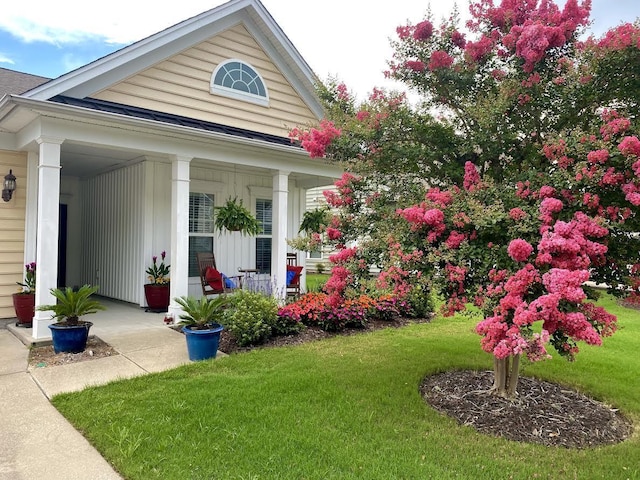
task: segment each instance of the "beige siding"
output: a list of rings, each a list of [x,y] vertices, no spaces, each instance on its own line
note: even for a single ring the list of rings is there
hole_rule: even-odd
[[[315,121],[314,115],[248,32],[242,25],[238,25],[193,48],[187,50],[95,95],[96,98],[223,124],[286,137],[292,127],[308,124]],[[269,96],[269,106],[266,107],[209,93],[211,76],[218,64],[233,57],[248,62],[259,72],[266,84]]]
[[[27,157],[26,153],[4,151],[0,150],[0,182],[11,168],[17,179],[17,189],[10,202],[0,201],[0,248],[0,318],[10,318],[15,317],[11,295],[20,289],[15,282],[22,281],[24,266],[24,241],[26,197]]]

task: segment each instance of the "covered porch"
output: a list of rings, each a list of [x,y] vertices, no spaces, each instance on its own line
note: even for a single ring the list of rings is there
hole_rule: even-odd
[[[239,269],[257,269],[262,281],[270,282],[274,293],[286,292],[286,239],[295,236],[306,205],[306,189],[330,183],[342,173],[339,169],[321,160],[311,160],[304,152],[281,137],[216,132],[180,125],[168,125],[148,119],[92,111],[85,114],[93,120],[79,124],[69,116],[79,114],[78,106],[38,103],[38,112],[30,111],[32,115],[22,136],[20,148],[28,150],[27,199],[28,224],[25,233],[25,262],[37,262],[36,306],[54,302],[49,289],[58,286],[75,286],[87,283],[100,286],[100,295],[144,307],[145,269],[150,266],[152,257],[166,251],[166,262],[171,265],[170,298],[186,295],[201,296],[194,255],[200,249],[210,249],[215,254],[220,271],[235,276]],[[256,237],[246,237],[236,233],[219,233],[212,230],[211,211],[230,197],[237,197],[263,222],[264,232]],[[49,338],[50,313],[37,311],[31,333],[34,339]],[[178,318],[179,306],[172,302],[168,311]],[[30,100],[15,98],[16,103],[25,109]],[[304,257],[299,255],[299,263],[304,266]]]

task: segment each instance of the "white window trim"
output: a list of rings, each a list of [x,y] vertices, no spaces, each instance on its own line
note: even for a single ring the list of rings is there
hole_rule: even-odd
[[[267,107],[269,106],[269,91],[263,77],[255,67],[248,62],[237,58],[233,58],[224,61],[219,64],[212,73],[210,83],[210,93],[215,95],[216,94],[229,98],[248,102]],[[245,92],[215,84],[214,81],[218,71],[225,65],[232,62],[238,62],[246,65],[253,69],[262,83],[265,91],[265,97],[247,92]]]
[[[251,212],[255,217],[257,213],[256,208],[256,203],[257,199],[261,199],[270,200],[273,202],[273,189],[271,188],[259,186],[253,186],[249,185],[251,186],[247,186],[250,196]],[[273,239],[273,233],[267,235],[262,233],[260,233],[252,238],[252,254],[254,257],[254,264],[257,259],[255,258],[257,246],[256,242],[256,238],[268,238]]]
[[[214,206],[219,204],[225,187],[225,184],[221,182],[198,180],[190,180],[189,187],[190,193],[200,193],[210,195],[214,195]],[[215,232],[210,234],[206,233],[196,233],[189,231],[188,233],[189,237],[215,237]],[[191,284],[195,278],[199,281],[199,277],[193,277],[189,276],[190,282]],[[215,249],[216,242],[214,240],[213,244]]]

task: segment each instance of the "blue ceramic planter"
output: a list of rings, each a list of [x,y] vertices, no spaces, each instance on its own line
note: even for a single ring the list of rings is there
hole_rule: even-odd
[[[72,326],[56,324],[48,325],[51,330],[53,345],[55,353],[79,353],[85,350],[88,337],[89,329],[93,324],[90,322],[84,322],[81,324]]]
[[[192,361],[198,361],[216,357],[221,333],[224,327],[219,324],[213,324],[213,328],[205,330],[195,330],[190,326],[185,326],[182,330],[185,335],[187,346],[189,359]]]

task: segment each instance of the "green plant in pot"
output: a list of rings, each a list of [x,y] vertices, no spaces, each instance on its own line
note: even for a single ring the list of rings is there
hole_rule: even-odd
[[[17,326],[32,327],[32,321],[35,311],[35,296],[36,274],[36,263],[32,262],[25,265],[24,282],[15,282],[21,287],[20,291],[12,295],[13,304],[18,321],[16,324]]]
[[[37,310],[44,311],[52,311],[57,322],[49,326],[52,333],[53,344],[55,353],[67,352],[78,353],[85,350],[88,337],[89,329],[94,323],[80,319],[85,315],[96,313],[100,310],[105,310],[105,306],[90,297],[98,291],[98,286],[85,285],[77,289],[67,287],[63,289],[57,288],[49,290],[56,299],[57,304],[37,306]]]
[[[144,285],[145,298],[148,306],[146,311],[157,312],[166,312],[170,302],[170,279],[169,274],[171,265],[165,264],[166,252],[162,251],[160,257],[160,261],[158,264],[158,256],[152,256],[152,265],[145,270],[149,282]]]
[[[243,204],[243,200],[238,200],[237,197],[233,198],[229,197],[226,201],[224,205],[220,206],[214,207],[215,213],[215,219],[214,223],[216,230],[221,232],[226,230],[232,232],[240,232],[241,234],[256,235],[262,231],[260,223]]]
[[[221,295],[210,299],[204,296],[198,300],[192,297],[183,296],[174,299],[184,312],[179,316],[180,320],[179,324],[183,326],[182,330],[185,335],[189,357],[191,361],[203,360],[216,357],[221,333],[223,328],[220,322],[228,305],[227,296]]]
[[[320,233],[325,229],[329,222],[329,209],[326,207],[321,207],[311,210],[305,211],[299,229],[299,233],[303,232],[309,234],[316,233]]]

